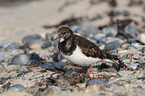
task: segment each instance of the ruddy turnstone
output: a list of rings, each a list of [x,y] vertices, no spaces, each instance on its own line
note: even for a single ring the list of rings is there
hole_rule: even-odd
[[[75,34],[69,27],[60,27],[58,30],[58,36],[59,40],[58,44],[58,48],[62,55],[63,56],[68,60],[75,64],[82,65],[89,65],[89,68],[86,74],[88,74],[92,67],[92,64],[103,60],[103,61],[108,60],[106,61],[111,60],[109,61],[114,62],[114,60],[119,60],[117,56],[113,55],[110,54],[105,52],[102,50],[96,45],[92,42],[80,36]],[[119,67],[123,65],[122,64],[118,64]]]

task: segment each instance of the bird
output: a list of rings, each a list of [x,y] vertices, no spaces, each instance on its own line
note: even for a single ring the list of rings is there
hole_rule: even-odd
[[[119,56],[113,55],[100,49],[97,45],[85,38],[81,36],[74,33],[70,28],[66,26],[61,26],[63,27],[58,28],[57,34],[58,32],[57,40],[59,37],[58,45],[58,49],[64,58],[73,63],[81,66],[85,65],[89,65],[89,67],[86,73],[86,75],[89,73],[92,67],[92,63],[93,64],[99,61],[108,61],[115,62],[115,63],[117,66],[119,70],[121,66],[122,68],[124,65],[121,60],[117,57]],[[120,64],[116,63],[114,60],[117,60],[122,63]],[[81,69],[79,66],[78,69]],[[73,67],[75,66],[71,65],[69,66],[73,66]]]

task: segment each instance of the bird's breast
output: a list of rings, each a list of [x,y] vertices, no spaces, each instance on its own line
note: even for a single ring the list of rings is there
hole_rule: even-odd
[[[88,65],[92,64],[101,60],[101,59],[98,58],[88,57],[84,54],[83,53],[80,47],[78,45],[71,55],[68,56],[68,55],[63,54],[63,52],[61,52],[64,57],[68,60],[76,64],[83,65]]]

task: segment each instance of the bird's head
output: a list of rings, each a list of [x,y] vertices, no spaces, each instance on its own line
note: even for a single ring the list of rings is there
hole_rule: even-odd
[[[70,37],[73,33],[73,31],[68,27],[60,27],[58,30],[58,38],[61,39],[66,39]]]

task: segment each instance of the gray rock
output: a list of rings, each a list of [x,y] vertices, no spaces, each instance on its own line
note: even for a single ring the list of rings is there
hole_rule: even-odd
[[[109,84],[108,85],[108,86],[112,86],[115,85],[120,86],[121,85],[118,81],[114,81],[116,82],[113,82]],[[108,83],[109,83],[109,82],[108,81]]]
[[[36,40],[29,42],[31,50],[32,49],[41,49],[43,45],[45,42],[42,40]]]
[[[139,63],[135,63],[131,65],[128,67],[133,69],[134,69],[134,70],[138,68],[140,64]]]
[[[44,41],[42,40],[34,40],[28,43],[31,45],[35,44],[39,44],[41,47],[44,43]]]
[[[113,37],[111,36],[115,37],[117,34],[117,27],[106,27],[108,28],[103,28],[102,31],[107,37],[111,37],[109,36]]]
[[[122,39],[109,37],[106,39],[106,46],[112,49],[116,49],[116,48],[120,47],[120,46],[124,41]]]
[[[26,66],[32,63],[28,63],[32,60],[37,61],[39,62],[40,60],[40,58],[38,54],[36,53],[30,53],[28,54],[19,54],[15,56],[11,59],[11,62],[7,65],[13,65],[11,64],[17,65]]]
[[[22,41],[25,45],[26,43],[30,44],[30,42],[32,42],[36,40],[42,40],[42,37],[38,34],[33,34],[35,35],[31,35],[25,36],[22,40]]]
[[[17,70],[18,75],[20,75],[25,74],[29,72],[29,69],[26,67],[21,67],[21,68]]]
[[[141,49],[142,53],[145,53],[145,47],[144,47]]]
[[[26,66],[28,64],[30,57],[29,55],[25,54],[19,54],[15,56],[14,56],[11,61],[12,62],[8,64],[10,65],[12,64],[17,65]]]
[[[8,87],[8,91],[18,92],[25,91],[26,88],[22,85],[18,84],[14,85],[9,88]]]
[[[17,49],[21,47],[22,46],[18,43],[5,43],[1,45],[0,44],[0,48],[6,50],[4,51],[8,51],[10,49]]]
[[[98,96],[110,96],[108,94],[104,93],[99,93]]]
[[[103,86],[107,84],[107,82],[103,80],[99,79],[94,79],[87,81],[86,86],[87,87],[93,85],[99,85]]]
[[[118,74],[119,76],[124,77],[128,76],[128,73],[124,71],[119,71]]]
[[[138,39],[142,42],[145,43],[145,33],[140,34],[138,35]]]
[[[62,53],[58,52],[55,54],[54,53],[53,61],[55,62],[59,62],[63,59],[65,58],[60,54]]]
[[[131,35],[135,36],[137,35],[137,31],[135,26],[131,25],[129,25],[125,27],[125,32],[129,34],[133,34]]]
[[[5,58],[5,56],[4,58],[5,52],[1,51],[0,52],[0,62],[3,62]]]
[[[95,39],[100,41],[101,40],[106,37],[106,35],[101,33],[99,33],[95,35],[94,38]]]
[[[96,34],[100,32],[101,31],[91,26],[85,25],[72,25],[74,26],[70,26],[71,30],[75,31],[73,32],[82,31],[86,34]]]
[[[48,47],[52,46],[52,42],[48,41],[45,41],[41,47],[44,49],[44,48],[48,48]]]

